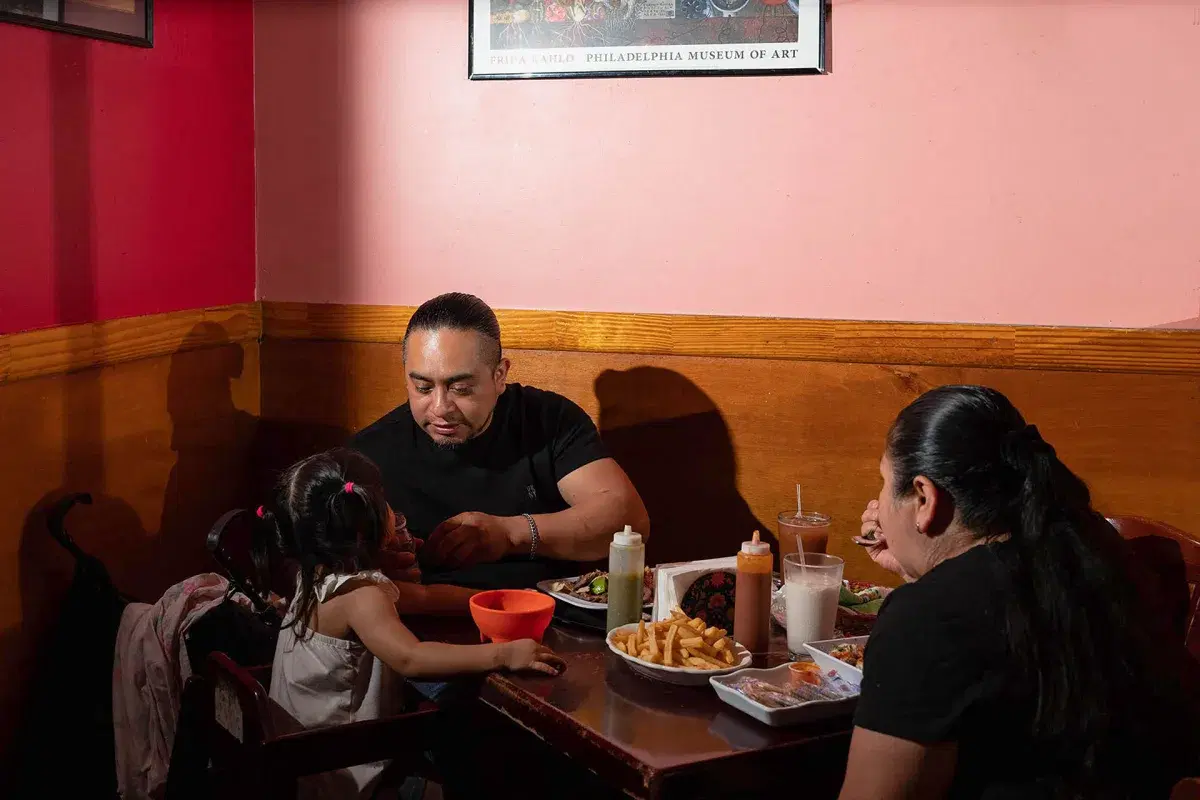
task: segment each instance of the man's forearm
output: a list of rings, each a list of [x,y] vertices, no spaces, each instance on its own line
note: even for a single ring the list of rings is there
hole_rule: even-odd
[[[538,556],[583,562],[606,558],[613,533],[629,525],[645,539],[649,536],[649,521],[644,507],[635,494],[632,498],[615,498],[609,495],[599,495],[560,512],[533,515],[539,533]],[[525,517],[509,518],[514,554],[529,554],[532,533]]]
[[[421,585],[409,583],[395,583],[399,596],[396,604],[398,612],[402,615],[466,615],[470,613],[469,600],[478,590],[448,585]]]

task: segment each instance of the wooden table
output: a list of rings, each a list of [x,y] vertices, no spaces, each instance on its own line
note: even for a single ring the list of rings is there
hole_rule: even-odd
[[[771,728],[722,703],[710,687],[676,687],[639,676],[609,650],[601,634],[555,623],[544,640],[567,660],[568,670],[558,678],[494,674],[482,685],[481,701],[602,778],[610,786],[638,798],[746,796],[750,792],[803,791],[805,798],[836,797],[844,773],[852,719],[848,717],[789,728]],[[777,638],[764,666],[787,660],[785,643]],[[466,641],[476,634],[474,628],[439,638]]]

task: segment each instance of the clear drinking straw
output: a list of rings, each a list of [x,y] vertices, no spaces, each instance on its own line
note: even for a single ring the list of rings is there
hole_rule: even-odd
[[[802,517],[802,493],[801,486],[798,482],[796,485],[796,494],[797,506],[796,517],[797,521],[801,521]],[[802,536],[798,533],[796,534],[797,546],[797,551],[801,565],[805,566],[804,550]]]

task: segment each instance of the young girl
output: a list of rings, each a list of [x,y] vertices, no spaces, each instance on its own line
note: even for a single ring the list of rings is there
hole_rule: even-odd
[[[264,539],[298,567],[297,587],[278,639],[269,696],[305,727],[327,726],[383,717],[400,711],[397,678],[441,677],[500,669],[531,670],[557,676],[565,665],[551,650],[529,639],[505,644],[461,645],[419,641],[400,620],[398,610],[432,613],[465,610],[470,591],[453,587],[398,586],[378,570],[381,552],[396,545],[396,519],[384,498],[380,473],[369,459],[351,450],[337,449],[308,458],[287,469],[277,487],[274,503],[259,509],[260,543]],[[369,796],[388,762],[375,762],[302,780],[301,795],[327,797]]]

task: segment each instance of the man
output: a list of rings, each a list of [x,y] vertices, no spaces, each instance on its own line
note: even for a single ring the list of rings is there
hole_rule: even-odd
[[[427,301],[412,315],[402,343],[408,401],[356,435],[351,444],[380,465],[390,506],[406,517],[412,535],[428,539],[420,554],[426,581],[482,588],[530,587],[539,580],[573,574],[582,562],[605,558],[612,534],[628,524],[645,537],[649,534],[646,507],[625,473],[608,454],[592,421],[578,405],[555,393],[506,382],[510,361],[502,355],[499,324],[493,310],[475,296],[453,292]]]

